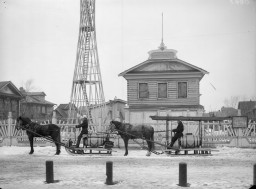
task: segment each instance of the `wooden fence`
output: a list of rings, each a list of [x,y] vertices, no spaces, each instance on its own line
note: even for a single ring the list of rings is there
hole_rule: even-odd
[[[245,147],[256,148],[256,122],[252,120],[248,120],[248,127],[244,128],[232,128],[232,120],[226,120],[222,121],[202,121],[202,146],[211,147],[221,146],[240,147]],[[7,120],[0,120],[0,146],[28,146],[29,144],[28,138],[24,130],[15,130],[16,120],[12,118],[12,114],[10,112]],[[41,122],[42,125],[51,123],[55,123],[57,125],[61,128],[61,138],[64,143],[69,139],[75,141],[77,137],[81,130],[74,128],[79,123],[73,122],[72,124],[68,124],[66,121],[56,120],[52,119],[54,120]],[[164,121],[158,121],[157,123],[151,124],[155,129],[155,133],[154,137],[155,141],[165,144],[171,140],[172,134],[171,129],[176,128],[178,122],[174,121],[170,121],[169,131],[166,131]],[[198,122],[192,121],[183,121],[184,128],[183,146],[193,143],[198,143],[199,129]],[[37,146],[42,146],[55,145],[43,138],[35,138],[34,145]],[[115,146],[118,147],[123,146],[123,142],[118,135],[113,134],[111,137],[114,141]],[[131,140],[129,142],[129,146],[137,146],[137,144]],[[103,127],[107,127],[107,125],[103,125]],[[170,138],[166,138],[167,135]]]

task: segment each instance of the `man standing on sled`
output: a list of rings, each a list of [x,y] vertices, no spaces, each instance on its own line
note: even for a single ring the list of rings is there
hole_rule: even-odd
[[[82,123],[78,125],[76,125],[76,128],[81,128],[82,126],[82,129],[78,137],[76,145],[76,148],[78,148],[82,137],[84,133],[85,134],[88,134],[88,118],[87,120],[86,116],[82,116],[81,119]],[[87,140],[87,137],[86,138]]]
[[[175,132],[175,134],[173,138],[172,136],[171,143],[172,144],[168,145],[167,149],[168,148],[172,148],[177,139],[181,138],[182,136],[183,138],[183,134],[184,128],[183,124],[180,120],[176,121],[178,122],[178,125],[176,129],[172,129],[172,132]]]

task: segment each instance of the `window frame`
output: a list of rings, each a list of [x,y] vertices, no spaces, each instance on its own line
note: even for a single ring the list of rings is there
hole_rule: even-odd
[[[177,98],[180,99],[184,99],[188,98],[188,82],[186,81],[178,81],[177,84]],[[181,83],[185,83],[186,85],[186,95],[184,98],[181,94],[180,96],[180,89],[179,84]]]
[[[138,99],[145,99],[149,98],[149,87],[147,82],[139,82],[138,85]],[[140,93],[141,94],[140,88],[140,84],[146,84],[147,86],[147,97],[141,97]],[[146,91],[145,92],[146,94]]]
[[[158,82],[157,85],[157,98],[160,99],[167,99],[168,97],[168,82]],[[166,84],[166,97],[159,97],[159,84]]]

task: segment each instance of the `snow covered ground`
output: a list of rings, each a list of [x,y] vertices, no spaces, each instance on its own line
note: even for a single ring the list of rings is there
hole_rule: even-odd
[[[212,152],[212,156],[203,156],[187,155],[177,156],[157,155],[153,154],[149,157],[145,157],[146,151],[142,150],[129,150],[129,156],[123,157],[124,149],[118,149],[110,156],[102,156],[98,155],[90,156],[72,156],[67,154],[64,147],[60,156],[55,156],[55,147],[35,147],[35,151],[33,155],[29,155],[29,147],[0,147],[0,188],[5,189],[42,189],[51,188],[51,189],[60,188],[64,189],[99,188],[182,188],[176,185],[179,183],[179,163],[183,162],[187,163],[187,182],[191,184],[189,188],[218,188],[222,189],[226,188],[249,189],[253,182],[253,166],[256,162],[256,149],[226,148],[228,147],[217,148],[219,152]],[[54,180],[60,181],[52,184],[46,184],[45,163],[48,160],[52,160],[54,164]],[[113,180],[119,182],[115,185],[109,186],[104,184],[106,180],[106,161],[113,161]]]

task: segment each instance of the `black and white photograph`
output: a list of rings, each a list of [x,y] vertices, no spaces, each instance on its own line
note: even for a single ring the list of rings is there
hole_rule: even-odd
[[[0,189],[36,189],[59,188],[63,189],[100,188],[181,188],[186,187],[198,189],[251,189],[256,188],[256,0],[53,0],[0,0]]]

